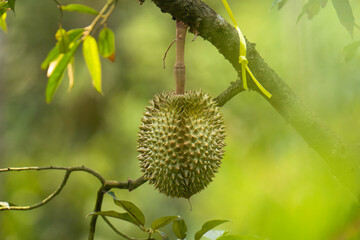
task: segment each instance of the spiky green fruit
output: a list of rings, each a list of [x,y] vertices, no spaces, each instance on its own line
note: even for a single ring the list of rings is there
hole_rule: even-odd
[[[177,95],[172,92],[166,92],[158,94],[154,96],[141,119],[142,123],[140,127],[138,141],[138,148],[140,164],[141,169],[144,174],[144,178],[154,185],[160,192],[172,197],[189,198],[206,187],[212,180],[220,165],[224,153],[223,148],[225,146],[224,137],[225,139],[223,117],[219,108],[214,100],[208,95],[200,91],[189,91],[182,95]]]

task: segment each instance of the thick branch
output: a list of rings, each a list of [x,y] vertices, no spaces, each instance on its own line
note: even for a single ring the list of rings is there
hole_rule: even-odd
[[[247,58],[249,61],[249,66],[256,77],[261,83],[273,96],[271,99],[265,98],[279,113],[283,118],[295,128],[308,143],[315,150],[327,161],[334,174],[359,197],[360,195],[360,168],[359,164],[360,154],[360,146],[350,146],[344,143],[340,137],[336,135],[333,131],[302,103],[290,88],[265,62],[255,48],[255,44],[247,42]],[[190,31],[197,33],[205,39],[212,43],[219,51],[233,66],[236,71],[240,73],[240,64],[238,63],[239,43],[238,35],[235,29],[218,14],[203,2],[199,0],[152,0],[163,12],[170,13],[174,18],[185,23],[190,27]],[[238,92],[242,91],[241,84],[235,83],[225,92],[217,97],[220,105],[222,105]],[[249,82],[249,88],[258,91],[257,87],[251,82]]]

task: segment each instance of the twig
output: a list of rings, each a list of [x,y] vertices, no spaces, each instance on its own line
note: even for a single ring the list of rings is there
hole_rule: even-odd
[[[176,94],[184,94],[185,88],[185,66],[184,59],[185,43],[185,39],[187,27],[187,25],[180,21],[176,21],[176,62],[174,67],[174,71],[176,84]]]
[[[231,83],[229,87],[221,93],[214,99],[218,104],[219,107],[221,107],[231,99],[239,93],[245,90],[243,87],[242,81],[241,80],[237,80],[237,81]]]
[[[172,46],[176,41],[176,40],[175,38],[171,44],[170,44],[165,53],[163,59],[163,66],[165,70],[165,60],[167,56],[168,51],[169,51]]]
[[[101,186],[98,191],[97,194],[96,203],[95,205],[94,212],[98,212],[101,211],[102,204],[104,195],[106,191],[105,192],[104,186]],[[88,240],[93,240],[95,236],[96,224],[98,215],[93,215],[90,222],[90,227]]]
[[[102,175],[101,175],[97,172],[91,169],[87,168],[83,166],[77,167],[61,167],[51,166],[49,167],[28,167],[12,168],[8,168],[0,169],[0,174],[1,172],[20,171],[31,171],[52,170],[61,170],[66,171],[65,175],[61,183],[57,189],[47,197],[41,201],[32,205],[26,206],[18,206],[0,207],[0,211],[7,210],[31,210],[40,207],[44,205],[54,198],[61,192],[63,188],[66,184],[69,177],[72,172],[77,171],[83,171],[89,173],[97,178],[103,185],[106,181]]]
[[[108,191],[113,188],[122,189],[128,189],[130,192],[140,186],[147,181],[142,177],[139,178],[135,180],[133,180],[128,179],[128,181],[126,182],[122,182],[110,180],[105,181],[98,191],[97,194],[96,202],[94,210],[94,212],[98,212],[101,211],[101,210],[104,194]],[[98,215],[93,215],[91,219],[90,226],[90,228],[88,240],[93,240],[95,235],[96,225]]]
[[[90,34],[93,30],[95,26],[102,17],[107,16],[105,15],[104,15],[107,10],[108,9],[110,5],[114,3],[114,0],[108,0],[104,6],[100,11],[99,13],[94,19],[89,26],[85,27],[84,36],[90,35]],[[113,8],[110,13],[111,15]],[[108,19],[108,16],[107,17]]]
[[[122,233],[114,227],[112,223],[104,216],[101,216],[105,222],[109,225],[111,229],[119,235],[129,240],[138,240],[138,239],[130,237]]]

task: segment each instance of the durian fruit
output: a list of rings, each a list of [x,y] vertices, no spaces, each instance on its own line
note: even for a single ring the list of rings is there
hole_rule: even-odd
[[[189,198],[203,189],[211,182],[220,165],[224,152],[223,148],[225,145],[224,141],[225,135],[223,117],[216,103],[209,95],[199,91],[188,91],[181,95],[177,95],[173,92],[165,92],[155,95],[146,108],[145,112],[141,120],[141,124],[138,136],[138,147],[140,166],[146,180],[162,193],[172,197],[185,198]]]

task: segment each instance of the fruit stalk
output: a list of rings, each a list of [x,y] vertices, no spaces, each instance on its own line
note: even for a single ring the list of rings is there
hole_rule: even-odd
[[[184,94],[185,88],[185,66],[184,59],[185,43],[185,39],[187,27],[187,25],[180,21],[176,21],[176,60],[174,68],[174,72],[176,84],[176,94]]]

